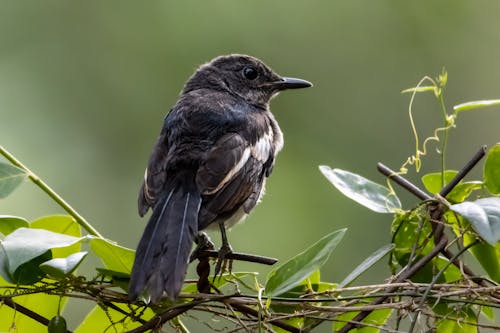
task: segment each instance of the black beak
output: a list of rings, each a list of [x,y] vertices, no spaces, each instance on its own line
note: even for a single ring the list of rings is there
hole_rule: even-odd
[[[297,89],[303,88],[312,87],[312,83],[308,81],[301,79],[295,78],[283,77],[281,80],[273,82],[273,86],[278,90]]]

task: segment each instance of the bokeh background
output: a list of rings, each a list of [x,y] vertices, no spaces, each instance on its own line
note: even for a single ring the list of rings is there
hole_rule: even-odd
[[[330,185],[317,169],[320,164],[351,170],[379,182],[384,181],[374,168],[379,160],[396,169],[415,150],[407,113],[410,96],[400,91],[415,85],[424,75],[437,76],[444,66],[450,74],[445,99],[449,107],[465,101],[500,97],[500,2],[450,0],[442,1],[225,1],[47,1],[3,1],[0,5],[0,142],[64,197],[104,235],[130,248],[135,248],[146,221],[137,216],[136,197],[148,156],[159,131],[164,116],[175,102],[183,84],[197,66],[220,54],[247,53],[260,58],[282,75],[301,77],[314,82],[314,88],[283,93],[272,102],[272,109],[285,134],[286,147],[279,156],[263,202],[245,222],[231,230],[229,237],[235,250],[280,258],[281,262],[301,251],[325,234],[339,228],[348,227],[348,233],[322,272],[323,280],[340,281],[371,252],[390,241],[390,216],[373,213],[345,198]],[[448,166],[458,170],[482,143],[490,145],[500,141],[500,107],[461,114],[449,139]],[[26,184],[13,195],[0,203],[0,213],[32,217],[63,212],[32,184]],[[441,113],[431,93],[417,96],[414,115],[422,138],[442,123]],[[382,281],[388,274],[388,268],[382,263],[359,281]],[[423,171],[438,170],[434,145],[425,159]],[[85,304],[72,307],[71,327],[76,325],[85,311]],[[263,281],[268,268],[237,263],[235,269],[261,271]],[[416,201],[402,193],[405,208],[411,207]],[[411,171],[409,178],[417,182],[420,176]]]

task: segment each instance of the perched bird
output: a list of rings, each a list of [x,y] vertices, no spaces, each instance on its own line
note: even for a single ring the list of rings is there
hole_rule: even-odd
[[[153,303],[159,302],[164,292],[171,299],[175,299],[179,294],[184,280],[193,243],[200,232],[210,226],[219,226],[223,239],[223,247],[219,254],[219,263],[230,250],[224,230],[243,219],[258,203],[263,193],[266,179],[272,171],[276,155],[284,145],[282,133],[269,108],[269,100],[283,90],[310,87],[311,83],[300,79],[281,77],[259,60],[248,55],[228,55],[218,57],[199,67],[185,85],[177,102],[164,119],[162,130],[150,157],[138,199],[139,215],[144,216],[150,207],[152,213],[138,246],[130,281],[129,296],[132,301],[143,295],[148,295]]]

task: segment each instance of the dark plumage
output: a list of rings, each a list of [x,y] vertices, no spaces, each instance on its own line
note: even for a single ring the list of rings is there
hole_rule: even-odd
[[[150,158],[138,199],[139,213],[142,217],[151,208],[153,212],[138,246],[130,283],[130,298],[134,300],[145,291],[156,304],[164,293],[173,300],[179,295],[186,272],[192,244],[199,232],[211,225],[229,227],[246,216],[257,203],[262,195],[266,177],[271,173],[276,155],[283,146],[282,132],[269,109],[269,100],[281,90],[309,87],[310,83],[304,80],[280,77],[258,59],[243,55],[220,56],[200,67],[187,82],[177,102],[165,118],[162,130]]]

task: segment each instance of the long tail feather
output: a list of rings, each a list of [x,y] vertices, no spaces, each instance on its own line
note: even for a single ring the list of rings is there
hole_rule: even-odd
[[[153,303],[157,303],[165,291],[169,298],[174,299],[179,295],[187,269],[190,251],[195,237],[198,231],[198,213],[201,202],[201,195],[195,191],[186,191],[181,187],[176,187],[167,192],[157,203],[140,241],[136,253],[136,257],[132,271],[129,289],[129,296],[133,301],[142,294],[148,294]]]

